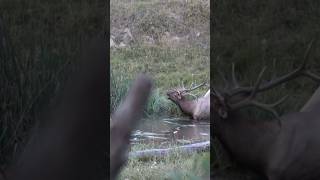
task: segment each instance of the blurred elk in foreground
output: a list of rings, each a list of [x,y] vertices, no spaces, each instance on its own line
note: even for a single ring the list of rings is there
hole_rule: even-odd
[[[168,100],[169,99],[177,105],[183,113],[189,116],[191,116],[193,120],[209,120],[210,118],[210,90],[207,91],[205,95],[199,98],[196,97],[196,99],[192,100],[187,99],[187,95],[189,95],[194,96],[194,95],[190,93],[190,92],[199,88],[207,84],[205,83],[200,84],[200,85],[193,87],[189,89],[182,88],[178,88],[171,90],[167,91]]]
[[[305,55],[305,59],[302,65],[294,71],[265,83],[262,83],[262,78],[265,68],[260,73],[257,81],[253,87],[241,87],[238,83],[235,77],[234,64],[232,71],[233,87],[223,91],[214,90],[213,95],[213,113],[214,133],[226,151],[237,161],[241,164],[249,167],[261,174],[269,180],[297,180],[301,179],[308,180],[320,179],[320,115],[318,110],[320,107],[316,107],[313,102],[319,102],[319,98],[314,101],[311,98],[305,107],[309,108],[308,112],[298,112],[292,113],[279,117],[273,107],[283,102],[285,98],[282,98],[277,102],[273,104],[264,104],[255,100],[256,94],[266,91],[290,80],[303,76],[310,78],[320,83],[320,77],[306,69],[306,64],[312,43],[308,47]],[[254,106],[272,113],[276,118],[273,120],[265,121],[261,119],[247,117],[238,110],[249,106]]]
[[[67,82],[65,89],[54,107],[43,118],[33,130],[28,142],[19,156],[0,176],[0,180],[95,180],[114,179],[124,161],[124,157],[129,139],[130,131],[142,112],[143,106],[146,102],[150,90],[151,84],[150,80],[144,76],[140,76],[135,83],[127,98],[114,116],[111,128],[110,170],[111,177],[108,177],[107,160],[108,156],[107,135],[108,111],[107,77],[108,76],[106,39],[102,37],[97,37],[83,49],[83,54],[80,59],[80,68],[71,77]]]
[[[130,139],[131,133],[138,121],[143,112],[144,106],[146,103],[150,93],[152,85],[151,81],[148,77],[141,75],[137,79],[132,88],[129,92],[127,97],[112,117],[111,123],[110,134],[110,179],[115,179],[121,168],[127,160],[127,149],[130,143]]]

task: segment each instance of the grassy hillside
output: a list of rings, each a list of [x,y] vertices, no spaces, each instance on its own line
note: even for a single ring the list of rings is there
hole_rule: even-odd
[[[179,113],[165,97],[166,90],[179,86],[183,84],[187,87],[193,83],[209,82],[210,63],[209,56],[209,6],[208,1],[193,1],[187,2],[179,0],[166,2],[155,0],[151,1],[111,1],[111,38],[117,45],[111,49],[111,71],[112,75],[111,90],[111,94],[112,112],[119,102],[123,97],[130,82],[139,72],[145,72],[152,76],[155,82],[154,86],[155,90],[147,109],[147,114],[151,115],[167,113],[171,114],[175,114]],[[203,93],[206,89],[203,89],[199,92]]]

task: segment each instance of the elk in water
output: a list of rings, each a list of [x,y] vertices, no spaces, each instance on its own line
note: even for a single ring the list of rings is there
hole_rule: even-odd
[[[187,95],[190,95],[195,96],[190,93],[190,92],[203,86],[207,83],[203,83],[199,85],[189,89],[182,88],[178,88],[167,91],[168,100],[169,99],[177,105],[183,113],[189,116],[194,120],[209,120],[210,118],[210,90],[208,90],[204,96],[191,100],[187,98]]]
[[[320,130],[320,113],[317,111],[320,107],[310,106],[309,112],[296,112],[285,115],[279,117],[274,107],[283,102],[285,98],[282,98],[274,104],[265,104],[258,102],[255,98],[257,94],[273,88],[281,84],[299,77],[304,76],[320,82],[320,77],[311,72],[306,67],[306,56],[303,64],[295,70],[283,76],[262,84],[262,77],[265,67],[261,72],[255,85],[251,87],[241,87],[235,78],[234,65],[232,72],[234,88],[222,90],[215,90],[212,96],[213,102],[213,112],[214,134],[227,152],[240,164],[251,168],[262,175],[269,180],[296,180],[300,179],[309,180],[320,179]],[[249,106],[253,106],[271,112],[276,118],[270,121],[249,117],[238,110]],[[310,99],[309,102],[320,101]]]

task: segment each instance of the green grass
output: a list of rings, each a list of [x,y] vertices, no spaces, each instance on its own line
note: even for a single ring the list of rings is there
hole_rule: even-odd
[[[76,60],[81,48],[81,41],[92,37],[103,30],[106,22],[105,15],[105,1],[97,0],[91,1],[83,0],[79,1],[69,0],[48,1],[32,0],[2,0],[0,3],[0,34],[4,33],[1,40],[0,51],[0,166],[5,166],[20,149],[28,136],[28,132],[34,124],[39,113],[51,103],[51,99],[60,91],[64,81],[67,76],[74,67],[68,65]]]
[[[146,109],[146,115],[181,115],[177,107],[167,100],[166,91],[172,88],[178,87],[183,84],[187,87],[194,83],[209,82],[210,67],[209,52],[209,7],[206,1],[191,1],[187,3],[177,0],[164,3],[163,1],[154,0],[152,1],[137,1],[133,3],[127,2],[111,1],[111,35],[117,35],[118,31],[129,28],[135,40],[125,48],[111,49],[111,69],[113,76],[111,84],[112,91],[111,96],[112,101],[111,111],[113,111],[125,94],[130,83],[138,73],[143,72],[148,74],[154,79],[154,90]],[[197,38],[191,38],[185,39],[184,43],[176,45],[165,43],[161,40],[167,32],[183,38],[187,36],[192,37],[193,31],[198,31],[202,34]],[[143,43],[143,36],[152,36],[155,40],[155,44],[151,45],[147,45]],[[195,93],[201,94],[205,93],[206,89],[203,88]]]
[[[141,160],[134,158],[130,158],[127,163],[127,164],[120,174],[119,179],[141,180],[152,179],[172,179],[176,180],[185,179],[192,179],[196,180],[205,178],[209,177],[210,171],[210,153],[207,152],[197,153],[190,155],[182,154],[178,149],[171,154],[163,158],[152,158],[148,160]],[[147,145],[143,144],[139,144],[132,147],[132,151],[154,148],[152,144]],[[168,147],[176,147],[177,145],[172,144]]]
[[[165,32],[167,32],[183,36],[189,34],[195,30],[199,31],[202,35],[196,39],[192,37],[190,38],[189,42],[182,45],[186,47],[190,46],[192,47],[197,46],[209,48],[209,43],[208,39],[209,35],[209,0],[197,1],[192,0],[187,2],[182,0],[165,1],[158,0],[146,1],[140,0],[132,2],[128,1],[118,1],[112,0],[110,5],[111,9],[110,13],[111,15],[111,34],[116,34],[117,29],[129,28],[131,31],[135,39],[135,44],[141,44],[143,35],[151,36],[158,42],[157,45],[162,45],[160,41]]]
[[[172,103],[168,101],[165,94],[167,90],[180,86],[182,83],[189,86],[193,83],[209,82],[209,58],[207,53],[200,49],[177,49],[141,47],[132,47],[132,48],[117,50],[119,51],[111,53],[111,72],[118,75],[112,76],[111,93],[112,110],[116,107],[118,103],[112,103],[117,102],[123,98],[130,83],[135,76],[140,72],[145,72],[153,78],[154,82],[154,90],[147,107],[147,114],[151,115],[151,114],[155,115],[168,112],[168,114],[174,113],[177,114],[179,112]],[[206,89],[203,89],[199,92],[204,93]]]

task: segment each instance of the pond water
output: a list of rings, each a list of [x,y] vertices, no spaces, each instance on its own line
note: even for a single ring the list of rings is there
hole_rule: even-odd
[[[148,144],[152,143],[157,146],[165,146],[172,143],[179,144],[188,144],[197,142],[201,142],[210,140],[210,123],[207,121],[194,122],[189,119],[183,118],[153,118],[149,119],[143,119],[133,133],[131,137],[131,144]]]

